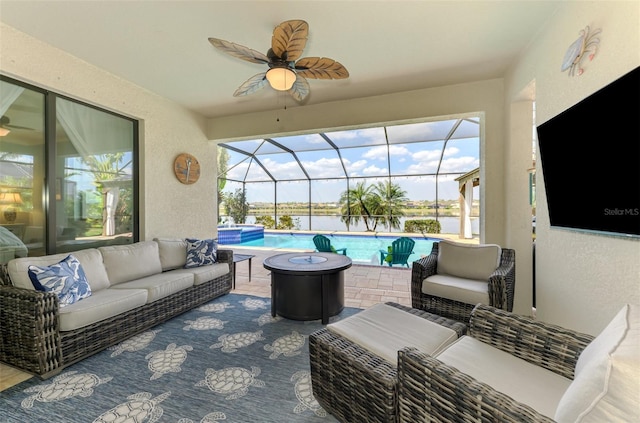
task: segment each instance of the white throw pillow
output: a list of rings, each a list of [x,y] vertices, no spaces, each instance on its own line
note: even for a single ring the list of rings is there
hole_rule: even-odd
[[[441,240],[438,247],[437,270],[437,274],[445,274],[462,278],[477,280],[488,280],[490,275],[499,267],[501,256],[501,247],[494,244],[486,244],[476,245],[457,243],[445,240]]]
[[[561,399],[555,414],[555,420],[559,422],[640,422],[640,305],[625,305],[607,326],[585,349],[577,362],[574,380]]]

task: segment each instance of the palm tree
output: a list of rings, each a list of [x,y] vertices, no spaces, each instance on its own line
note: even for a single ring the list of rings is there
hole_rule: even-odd
[[[372,186],[370,204],[372,205],[370,210],[374,216],[374,231],[378,223],[385,226],[389,226],[389,228],[400,229],[400,217],[404,215],[403,207],[407,200],[406,191],[402,190],[399,184],[393,183],[390,181],[381,181]]]
[[[369,210],[369,203],[371,191],[371,187],[366,187],[364,182],[358,182],[354,188],[343,192],[340,197],[341,211],[342,216],[341,219],[349,228],[349,224],[357,224],[362,217],[367,231],[371,231],[370,224],[372,216]]]

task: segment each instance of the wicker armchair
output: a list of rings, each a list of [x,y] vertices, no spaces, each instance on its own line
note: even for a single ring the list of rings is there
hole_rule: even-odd
[[[500,249],[500,262],[487,279],[487,290],[483,299],[476,297],[467,301],[463,301],[453,298],[456,294],[446,297],[428,291],[432,288],[425,288],[425,279],[438,275],[439,247],[440,243],[444,243],[448,246],[453,245],[462,245],[444,241],[433,243],[431,254],[413,262],[411,281],[411,289],[412,307],[420,309],[462,322],[468,323],[471,313],[478,301],[508,311],[513,311],[513,305],[515,285],[515,250],[504,248]],[[459,293],[463,291],[462,287],[465,282],[461,277],[452,291]],[[470,250],[477,246],[468,245],[464,247]],[[460,262],[459,267],[465,263]]]
[[[550,422],[554,421],[528,405],[515,400],[507,393],[501,392],[459,370],[413,348],[406,348],[399,351],[398,368],[399,422],[408,422]],[[577,361],[581,353],[594,337],[554,326],[488,306],[479,304],[473,311],[470,322],[469,336],[518,358],[568,379],[573,379]]]

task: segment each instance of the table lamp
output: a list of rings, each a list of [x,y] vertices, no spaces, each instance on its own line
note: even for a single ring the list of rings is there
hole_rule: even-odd
[[[11,192],[9,193],[0,193],[0,204],[6,205],[3,213],[5,219],[7,223],[12,223],[16,221],[17,215],[17,210],[16,206],[23,203],[20,193],[16,192]]]

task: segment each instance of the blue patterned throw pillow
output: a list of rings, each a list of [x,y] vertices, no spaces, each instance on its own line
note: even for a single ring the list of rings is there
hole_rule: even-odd
[[[77,258],[70,254],[58,263],[48,266],[40,266],[30,265],[28,268],[28,275],[36,289],[42,291],[50,291],[56,293],[59,299],[60,308],[72,304],[84,298],[91,296],[91,289],[88,283],[85,272]]]
[[[207,239],[203,240],[193,239],[186,238],[187,248],[187,256],[184,268],[190,268],[208,265],[211,265],[217,262],[217,243],[212,239]]]

